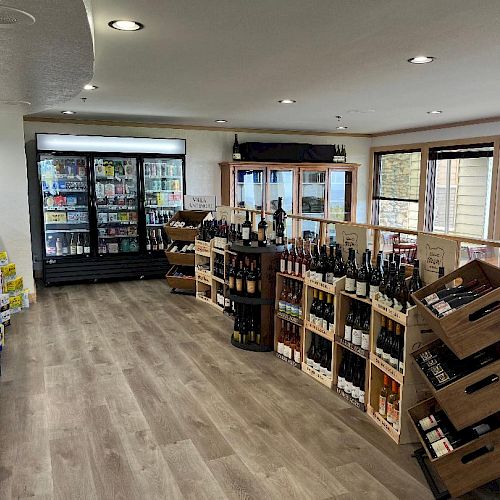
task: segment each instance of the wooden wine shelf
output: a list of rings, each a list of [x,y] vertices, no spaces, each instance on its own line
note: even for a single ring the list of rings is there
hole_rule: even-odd
[[[322,384],[331,389],[333,385],[333,379],[325,376],[320,373],[307,365],[306,363],[302,362],[302,371],[310,376]]]
[[[226,252],[222,249],[217,248],[213,247],[212,250],[213,253],[218,253],[216,254],[224,255],[225,253]]]
[[[402,373],[380,358],[374,353],[370,353],[370,362],[377,367],[395,381],[399,384],[403,384],[404,380],[404,377]]]
[[[335,335],[334,339],[337,344],[341,346],[368,361],[370,354],[371,353],[367,350],[362,349],[358,346],[357,346],[350,342],[345,340],[344,338],[337,335]]]
[[[304,281],[307,286],[331,294],[335,294],[337,289],[337,283],[340,283],[345,278],[340,278],[335,280],[335,282],[331,284],[320,281],[315,280],[310,278],[311,277],[306,277]]]
[[[208,285],[212,285],[212,277],[210,272],[208,271],[196,270],[196,278],[198,282]]]
[[[286,273],[277,272],[276,274],[284,278],[292,279],[297,281],[304,282],[304,278],[294,275]]]
[[[195,240],[195,254],[203,257],[210,258],[211,242],[207,242],[200,240]]]
[[[213,305],[212,299],[209,297],[208,297],[201,292],[199,292],[196,294],[196,298],[199,300],[208,304]]]
[[[345,400],[360,410],[364,412],[366,411],[365,404],[364,404],[353,398],[337,387],[335,387],[337,394],[339,395]]]
[[[334,341],[334,335],[330,332],[328,332],[322,328],[319,327],[315,325],[307,320],[305,320],[304,323],[304,327],[308,330],[319,335],[324,338],[332,342]]]
[[[398,444],[399,444],[400,440],[400,433],[394,429],[392,425],[385,419],[369,404],[367,407],[367,412],[377,424],[379,427],[383,429],[390,438]]]
[[[222,278],[212,275],[212,278],[213,280],[218,282],[222,284],[225,284],[224,278],[223,280]]]
[[[298,318],[278,311],[275,311],[276,316],[279,318],[296,325],[301,326],[303,325],[303,320],[302,318]]]
[[[342,291],[341,294],[354,300],[356,300],[364,303],[371,306],[372,304],[372,300],[365,298],[358,297],[354,294],[348,293],[344,291]]]
[[[230,294],[229,296],[231,300],[237,303],[240,303],[250,305],[272,305],[274,304],[274,300],[273,298],[269,299],[262,298],[244,297],[236,295]]]
[[[301,363],[298,363],[294,361],[275,351],[275,356],[279,359],[285,362],[293,367],[298,369],[301,370]]]

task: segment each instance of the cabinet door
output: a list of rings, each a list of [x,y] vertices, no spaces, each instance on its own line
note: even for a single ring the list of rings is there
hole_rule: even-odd
[[[353,172],[339,169],[329,169],[328,202],[328,219],[340,221],[352,221],[353,199]],[[328,235],[331,243],[335,242],[335,224],[328,224]]]
[[[264,190],[266,174],[265,168],[259,168],[251,169],[242,167],[235,169],[235,202],[237,207],[260,210],[265,203],[264,196]]]
[[[267,210],[272,212],[276,211],[278,204],[278,198],[281,197],[283,202],[282,208],[289,214],[296,213],[295,192],[295,171],[291,168],[279,168],[268,169],[268,179]],[[293,230],[292,223],[292,219],[287,219],[286,236],[291,239]]]
[[[300,213],[302,215],[314,218],[325,218],[326,196],[326,187],[327,169],[301,169],[300,176]],[[302,237],[312,239],[320,237],[320,226],[319,222],[309,221],[301,221],[301,228],[300,232]]]

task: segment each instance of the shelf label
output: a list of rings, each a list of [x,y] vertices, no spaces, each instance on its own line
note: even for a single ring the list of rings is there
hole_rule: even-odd
[[[208,195],[184,195],[184,210],[198,210],[211,211],[216,210],[216,196]]]
[[[387,363],[380,359],[375,353],[370,353],[370,358],[373,364],[379,368],[382,371],[387,374],[393,379],[400,384],[403,384],[403,378],[404,380],[403,374]]]
[[[281,360],[296,368],[300,370],[301,368],[301,363],[298,363],[291,359],[275,351],[275,356]]]

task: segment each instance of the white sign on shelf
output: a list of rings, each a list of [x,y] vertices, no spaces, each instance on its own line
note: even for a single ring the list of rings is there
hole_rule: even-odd
[[[349,249],[354,248],[356,252],[356,259],[358,264],[361,264],[362,253],[367,249],[367,231],[365,228],[348,226],[340,223],[335,223],[336,237],[336,242],[340,244],[341,246],[343,258],[345,261],[348,257]]]
[[[198,210],[211,211],[216,209],[216,196],[194,195],[184,195],[184,210]]]
[[[417,237],[417,258],[419,259],[420,267],[421,277],[425,284],[429,284],[437,280],[438,276],[439,267],[444,267],[445,275],[456,269],[458,265],[459,255],[459,242],[438,237],[431,235],[419,233]]]

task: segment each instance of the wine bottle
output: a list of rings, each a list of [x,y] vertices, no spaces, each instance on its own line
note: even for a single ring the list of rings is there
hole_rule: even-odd
[[[357,271],[355,257],[355,251],[352,247],[349,250],[349,256],[348,261],[346,267],[346,271],[345,290],[347,293],[356,294],[356,279]]]
[[[390,358],[391,348],[394,341],[395,336],[393,330],[393,321],[389,319],[387,323],[385,342],[382,348],[383,349],[382,356],[383,361],[390,364]]]
[[[315,324],[316,324],[316,311],[318,299],[319,294],[317,289],[313,289],[313,300],[312,300],[310,309],[309,314],[309,322]]]
[[[447,297],[448,295],[457,294],[470,290],[479,284],[479,282],[476,278],[464,284],[462,284],[452,288],[444,288],[422,299],[422,301],[425,305],[429,306]]]
[[[257,293],[256,294],[257,291],[256,276],[254,268],[254,262],[252,262],[246,276],[246,293],[248,297],[255,297]]]
[[[352,335],[356,313],[356,302],[353,302],[346,317],[345,323],[344,334],[344,339],[349,342],[352,342]]]
[[[280,255],[280,272],[283,273],[287,273],[287,264],[289,252],[288,251],[288,245],[285,237],[284,242],[284,248]]]
[[[386,318],[385,316],[381,316],[381,325],[379,333],[377,337],[376,344],[376,355],[380,358],[382,359],[383,355],[383,349],[385,341],[386,333]]]
[[[294,273],[295,265],[296,254],[295,247],[295,239],[293,239],[292,238],[290,251],[288,255],[287,266],[287,273],[291,275],[295,274]]]
[[[305,278],[306,277],[309,270],[311,260],[310,247],[310,242],[308,239],[307,244],[307,248],[305,247],[306,243],[304,240],[304,254],[302,257],[302,262],[301,277]]]
[[[379,288],[383,278],[382,269],[382,263],[383,255],[381,251],[377,256],[377,261],[376,266],[373,270],[371,275],[369,293],[369,298],[373,300],[379,292]]]
[[[300,243],[300,237],[297,242],[297,239],[296,242],[296,248],[295,253],[296,253],[294,265],[294,275],[298,277],[302,276],[301,275],[302,265],[302,258],[303,254]]]
[[[399,323],[395,323],[395,333],[393,338],[393,342],[391,343],[389,357],[389,364],[398,371],[399,369],[399,361],[401,345],[401,326]]]
[[[273,216],[274,229],[276,238],[276,245],[280,245],[284,244],[284,240],[286,232],[286,219],[287,215],[285,211],[283,210],[282,205],[282,197],[278,197],[278,207]]]
[[[366,368],[365,363],[362,363],[362,366],[360,375],[359,390],[359,394],[358,401],[362,404],[364,405],[365,401],[365,378]]]
[[[324,308],[322,320],[322,325],[323,330],[328,331],[329,329],[329,321],[331,313],[332,303],[332,298],[331,294],[326,293],[326,304]]]
[[[354,318],[352,333],[352,343],[357,346],[361,347],[362,333],[362,311],[361,307],[359,307],[356,314]]]
[[[70,240],[70,255],[77,255],[77,244],[76,240],[75,235],[74,233],[71,233]],[[62,254],[62,248],[61,249],[61,256]],[[62,243],[61,246],[62,247]]]
[[[356,357],[355,359],[353,371],[353,377],[352,384],[351,397],[356,400],[358,400],[359,396],[360,375],[361,369],[360,371],[360,366],[361,358]]]
[[[334,245],[330,245],[330,247],[328,261],[326,273],[326,283],[332,284],[334,283],[334,279],[335,257],[335,249]]]
[[[251,231],[252,225],[250,220],[249,211],[246,211],[246,218],[243,224],[242,225],[242,244],[245,246],[250,246],[251,244]]]
[[[233,145],[233,150],[232,157],[233,161],[238,161],[242,159],[240,151],[240,145],[239,147],[238,137],[236,133]]]
[[[395,404],[399,397],[399,387],[397,383],[392,379],[391,386],[391,392],[387,400],[387,421],[394,426],[396,419],[395,410]],[[399,420],[399,416],[398,414],[397,420]]]
[[[267,236],[267,229],[268,225],[265,216],[264,208],[261,211],[261,219],[259,223],[258,224],[258,246],[261,247],[266,247],[268,243]]]
[[[380,393],[379,398],[379,405],[378,412],[381,417],[386,418],[387,416],[387,399],[389,395],[389,379],[388,375],[384,374],[383,379],[383,386]]]
[[[362,324],[361,349],[368,351],[370,348],[370,310],[368,307],[365,311],[363,320]]]
[[[244,296],[244,292],[245,288],[244,283],[244,276],[243,265],[242,261],[239,261],[239,266],[238,270],[236,274],[236,295],[243,296]]]
[[[394,302],[393,307],[398,311],[405,313],[409,305],[408,300],[409,296],[405,278],[405,268],[402,264],[399,269],[399,273],[397,279],[394,295]]]
[[[465,295],[461,295],[452,299],[448,302],[439,310],[438,317],[441,318],[451,314],[465,305],[472,302],[478,298],[490,292],[493,288],[487,285],[482,286],[484,287],[479,287],[476,291],[470,294]]]
[[[344,350],[342,360],[339,369],[339,371],[337,379],[337,388],[340,390],[344,390],[345,384],[345,378],[346,370],[348,359],[350,352]]]
[[[358,270],[356,278],[356,296],[362,298],[367,298],[368,277],[369,279],[368,272],[368,268],[366,263],[367,257],[366,251],[362,255],[362,261],[361,265]]]
[[[414,293],[423,287],[423,283],[420,276],[419,263],[419,259],[413,261],[413,269],[412,276],[409,283],[408,287],[409,295],[409,299],[410,305],[415,305],[412,295]]]

